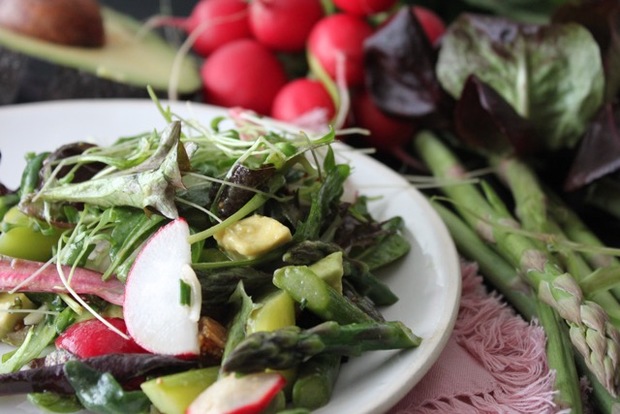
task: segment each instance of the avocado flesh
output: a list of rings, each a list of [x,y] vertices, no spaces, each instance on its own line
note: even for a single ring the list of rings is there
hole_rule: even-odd
[[[149,85],[159,91],[167,91],[170,83],[173,64],[177,51],[156,33],[150,32],[138,37],[141,26],[139,22],[125,15],[108,8],[102,7],[102,13],[106,42],[103,48],[86,48],[66,46],[43,41],[0,28],[0,53],[17,52],[32,58],[36,73],[48,79],[57,75],[50,70],[49,66],[62,68],[53,72],[59,72],[66,78],[72,76],[66,74],[72,70],[80,76],[92,77],[105,83],[100,89],[109,95],[122,96],[146,96],[146,86]],[[199,90],[201,85],[197,62],[190,57],[185,57],[180,67],[175,89],[179,96],[193,94]],[[109,89],[114,84],[137,88],[141,93],[134,92],[129,88],[118,87],[116,92]],[[78,81],[84,88],[92,87],[93,81]],[[86,91],[77,97],[89,96]],[[59,96],[69,98],[73,96]],[[41,95],[40,99],[47,98]]]

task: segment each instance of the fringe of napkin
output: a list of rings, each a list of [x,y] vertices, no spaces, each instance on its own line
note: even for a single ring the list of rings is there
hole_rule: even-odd
[[[492,376],[496,383],[491,392],[471,393],[467,394],[459,393],[430,401],[420,401],[421,405],[398,412],[415,414],[480,413],[528,413],[537,414],[556,412],[553,396],[554,373],[548,369],[545,351],[545,335],[543,329],[535,323],[528,323],[515,313],[501,298],[497,293],[489,293],[484,286],[476,264],[462,261],[462,298],[453,336],[457,343],[469,353]]]

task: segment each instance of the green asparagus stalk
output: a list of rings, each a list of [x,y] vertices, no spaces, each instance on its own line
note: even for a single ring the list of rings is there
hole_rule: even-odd
[[[327,404],[331,398],[334,386],[340,369],[342,357],[340,355],[323,353],[315,356],[300,365],[298,376],[293,385],[292,392],[292,401],[294,407],[315,410]]]
[[[549,368],[556,371],[554,387],[558,392],[555,397],[559,409],[569,409],[572,414],[583,413],[583,404],[581,396],[579,377],[575,363],[575,356],[566,324],[563,323],[555,310],[545,303],[537,301],[537,314],[539,321],[545,332],[547,338],[546,345],[546,352]]]
[[[493,244],[507,261],[520,269],[526,280],[536,291],[539,298],[555,309],[568,325],[572,343],[584,358],[587,365],[613,396],[617,395],[620,378],[620,370],[617,365],[620,354],[620,332],[610,323],[608,315],[598,304],[585,299],[582,291],[572,275],[564,271],[557,261],[530,238],[515,230],[520,226],[513,217],[492,206],[473,184],[443,186],[444,193],[454,200],[455,206],[470,226],[474,228],[483,239]],[[424,131],[419,134],[414,141],[417,151],[436,177],[447,179],[461,180],[465,175],[465,171],[456,158],[444,144],[430,132]]]
[[[517,273],[516,269],[505,261],[498,253],[489,247],[459,216],[432,199],[431,203],[446,225],[453,238],[458,249],[461,254],[477,263],[483,275],[525,319],[530,320],[537,316],[547,335],[547,341],[546,345],[548,366],[556,372],[555,383],[555,388],[558,392],[555,400],[560,408],[572,408],[574,414],[582,412],[582,403],[578,377],[574,361],[574,355],[569,336],[564,323],[558,320],[556,312],[548,306],[536,300],[529,286],[524,283]]]
[[[548,207],[551,203],[548,191],[544,191],[535,173],[523,162],[519,159],[514,157],[506,157],[495,161],[499,175],[503,178],[513,195],[516,205],[516,211],[523,228],[536,233],[551,235],[559,241],[568,240],[563,228],[556,222],[555,217],[548,213]],[[568,272],[579,282],[585,277],[592,273],[592,269],[581,254],[571,251],[559,256]],[[616,327],[620,327],[620,305],[617,299],[607,290],[597,290],[586,296],[603,307]],[[564,216],[567,224],[569,211],[565,207]],[[568,224],[576,225],[576,217],[572,217]],[[582,225],[581,234],[585,236],[585,225]],[[555,205],[559,205],[557,199]]]
[[[273,282],[276,286],[285,291],[297,302],[301,304],[318,316],[327,321],[332,320],[342,324],[370,321],[373,321],[371,317],[345,297],[317,275],[307,266],[286,266],[275,270],[273,278]]]
[[[481,272],[491,283],[513,306],[523,317],[529,320],[536,314],[536,301],[530,297],[532,288],[517,274],[516,269],[507,262],[496,251],[492,249],[456,214],[435,200],[431,200],[431,204],[438,213],[447,227],[460,253],[465,257],[475,261],[478,265]]]
[[[333,321],[327,321],[307,330],[303,330],[296,326],[288,327],[268,332],[257,332],[247,337],[224,358],[221,368],[226,372],[246,373],[262,371],[266,369],[282,370],[291,368],[316,355],[326,353],[347,356],[357,356],[366,351],[411,348],[419,346],[421,339],[402,323],[397,321],[391,322],[369,322],[341,325]]]

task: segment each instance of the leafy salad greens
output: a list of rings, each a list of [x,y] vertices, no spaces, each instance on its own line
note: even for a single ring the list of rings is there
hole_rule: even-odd
[[[181,119],[154,99],[168,126],[164,129],[121,138],[108,147],[76,142],[47,153],[29,154],[19,189],[13,192],[3,187],[0,202],[0,337],[15,348],[0,360],[0,395],[27,394],[30,402],[47,410],[66,413],[84,408],[101,413],[162,411],[166,413],[202,411],[205,398],[222,400],[208,404],[243,404],[237,408],[274,412],[287,408],[314,409],[327,404],[340,366],[347,358],[370,350],[418,347],[421,339],[399,321],[385,321],[378,307],[393,304],[399,297],[372,272],[406,254],[411,246],[401,233],[404,222],[398,217],[378,222],[368,211],[369,198],[359,195],[343,200],[344,185],[352,167],[337,163],[333,149],[334,131],[318,137],[278,128],[252,114],[235,112],[204,125],[192,119]],[[132,300],[137,298],[158,314],[140,314]],[[262,379],[266,389],[244,388],[254,380]],[[181,342],[190,344],[189,351],[176,351]]]

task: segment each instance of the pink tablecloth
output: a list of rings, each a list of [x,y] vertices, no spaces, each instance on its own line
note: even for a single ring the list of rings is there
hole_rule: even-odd
[[[454,331],[446,347],[433,367],[411,392],[390,410],[390,414],[414,414],[523,413],[542,414],[556,412],[553,396],[553,374],[547,367],[545,351],[545,336],[541,327],[526,322],[501,300],[497,295],[487,292],[475,264],[462,262],[463,290],[459,312]]]

